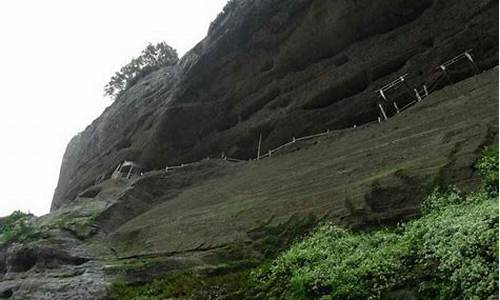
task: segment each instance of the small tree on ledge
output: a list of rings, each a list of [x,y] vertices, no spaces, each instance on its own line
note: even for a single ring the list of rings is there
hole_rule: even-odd
[[[121,95],[125,91],[136,83],[140,79],[149,74],[163,67],[175,65],[179,60],[178,55],[176,50],[163,41],[155,45],[149,43],[138,58],[133,58],[128,64],[123,67],[111,77],[110,81],[104,88],[105,96],[109,96],[114,99]]]

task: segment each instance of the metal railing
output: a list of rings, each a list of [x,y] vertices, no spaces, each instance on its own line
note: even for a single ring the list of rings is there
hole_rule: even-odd
[[[450,66],[465,59],[469,61],[475,74],[480,73],[479,69],[472,56],[472,48],[452,58],[435,69],[443,71],[429,83],[423,83],[419,86],[412,88],[408,85],[409,74],[407,73],[395,79],[376,90],[377,95],[382,98],[385,102],[389,103],[388,91],[402,85],[412,95],[416,98],[404,106],[400,108],[394,100],[393,104],[398,114],[408,109],[414,105],[422,101],[438,88],[439,84],[443,79],[448,77],[447,70]],[[257,157],[248,160],[244,160],[226,157],[224,153],[222,155],[222,159],[231,162],[246,162],[254,160],[258,160],[272,157],[276,153],[285,149],[290,146],[294,145],[298,142],[305,141],[329,135],[329,134],[333,132],[328,129],[325,132],[297,138],[293,137],[291,141],[269,150],[264,154],[260,155],[261,135],[259,138],[259,148]],[[375,123],[381,123],[382,120],[388,120],[389,118],[380,103],[376,104],[380,110],[381,114],[377,120],[361,124],[364,125]],[[191,163],[187,164],[182,164],[178,166],[170,167],[166,167],[167,172],[193,165],[195,163]],[[430,77],[436,74],[433,72],[424,77]],[[353,128],[358,128],[355,124]]]
[[[407,83],[408,73],[398,77],[375,91],[378,96],[383,99],[383,103],[387,104],[391,102],[388,96],[389,91],[398,87],[402,86],[416,98],[404,106],[400,108],[395,101],[392,101],[397,114],[401,113],[416,104],[422,101],[432,93],[437,90],[442,80],[446,78],[451,82],[451,80],[447,71],[452,65],[463,60],[468,60],[475,74],[479,74],[480,70],[473,58],[472,54],[472,49],[470,49],[443,63],[432,72],[424,77],[430,77],[434,79],[428,83],[424,82],[412,89]],[[270,158],[276,153],[285,149],[290,146],[300,142],[314,139],[329,135],[333,132],[328,129],[325,132],[297,138],[293,137],[291,141],[269,150],[264,155],[260,155],[262,135],[259,136],[259,145],[256,158],[252,158],[248,160],[237,159],[228,157],[223,153],[219,159],[225,161],[236,163],[248,162],[249,161]],[[390,118],[387,114],[382,103],[378,102],[377,104],[380,114],[377,120],[361,124],[366,125],[373,123],[379,123]],[[171,172],[198,164],[202,161],[186,163],[174,166],[167,166],[163,169],[166,173]],[[102,182],[104,178],[100,177],[95,182]],[[436,77],[436,72],[441,72]],[[210,160],[213,158],[206,158],[205,160]],[[353,128],[358,128],[355,124]]]

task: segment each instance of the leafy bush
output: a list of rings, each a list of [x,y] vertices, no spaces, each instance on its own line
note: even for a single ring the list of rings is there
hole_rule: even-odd
[[[267,292],[264,298],[295,299],[312,299],[327,295],[333,299],[366,299],[380,294],[381,291],[396,284],[397,275],[403,267],[402,264],[404,255],[408,252],[407,245],[401,241],[403,236],[387,231],[378,231],[367,234],[356,234],[329,224],[323,224],[310,237],[292,247],[291,249],[276,259],[270,267],[259,270],[254,273],[258,282]]]
[[[490,147],[483,150],[482,155],[476,166],[478,169],[483,179],[485,189],[490,193],[498,194],[499,182],[499,165],[498,158],[499,156],[498,147]]]
[[[458,204],[463,202],[465,198],[463,193],[455,187],[450,187],[446,189],[440,188],[436,188],[423,202],[421,206],[421,210],[424,215],[444,209],[454,204]]]
[[[419,293],[432,298],[447,299],[487,299],[495,294],[498,288],[498,199],[483,191],[471,194],[454,203],[450,203],[446,208],[436,211],[431,211],[420,219],[408,224],[404,235],[408,243],[412,245],[412,253],[416,253],[418,268],[425,271],[428,279],[420,282]],[[409,276],[408,281],[419,277]],[[423,275],[417,273],[409,275]],[[456,193],[450,196],[455,197]]]
[[[341,229],[331,224],[323,224],[305,240],[295,245],[279,257],[269,266],[254,272],[256,286],[261,285],[262,298],[289,299],[378,299],[399,290],[407,290],[421,298],[442,299],[486,299],[493,296],[498,287],[498,202],[485,193],[475,193],[468,196],[461,196],[455,188],[445,194],[436,191],[426,201],[427,212],[420,219],[412,221],[396,230],[380,230],[362,233],[356,233]]]
[[[110,79],[110,82],[104,87],[105,95],[116,99],[119,96],[125,91],[135,84],[140,79],[154,71],[166,66],[174,66],[179,60],[176,50],[174,49],[164,42],[162,42],[155,45],[150,44],[143,50],[141,55],[137,58],[134,58]]]
[[[424,299],[495,299],[498,288],[498,193],[490,193],[495,186],[498,192],[498,151],[486,150],[477,165],[486,188],[466,195],[453,187],[446,190],[436,189],[422,204],[422,217],[392,230],[385,229],[358,233],[343,229],[329,223],[321,225],[306,239],[294,245],[271,263],[256,270],[252,273],[253,298],[272,299],[397,299],[404,297]]]
[[[31,223],[31,220],[35,217],[31,214],[27,214],[20,211],[16,211],[10,215],[0,219],[0,245],[13,242],[21,242],[35,238],[39,235]]]

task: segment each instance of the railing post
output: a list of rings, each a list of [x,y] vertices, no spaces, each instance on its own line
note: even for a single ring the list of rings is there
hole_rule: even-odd
[[[416,88],[415,87],[414,91],[418,102],[421,102],[422,100],[422,98],[420,94]]]
[[[451,85],[452,83],[453,85],[453,83],[447,71],[447,67],[445,65],[441,65],[440,68]]]
[[[258,145],[257,158],[257,160],[260,160],[261,144],[262,142],[262,134],[260,133]]]
[[[423,87],[425,95],[425,97],[428,97],[429,96],[429,92],[427,87],[428,86],[424,84]]]
[[[126,179],[130,179],[131,174],[134,167],[132,166],[131,165],[128,173]]]
[[[393,105],[395,107],[397,115],[398,114],[400,113],[400,110],[396,102],[394,100]]]
[[[384,118],[384,120],[387,120],[388,118],[385,112],[385,111],[382,106],[381,103],[378,103],[378,106]]]
[[[475,62],[471,54],[467,51],[464,54],[465,56],[469,61],[472,66],[473,69],[476,74],[476,75],[480,74],[480,70],[476,63]]]
[[[381,88],[379,91],[380,95],[383,99],[384,101],[388,101],[388,100],[383,90]]]

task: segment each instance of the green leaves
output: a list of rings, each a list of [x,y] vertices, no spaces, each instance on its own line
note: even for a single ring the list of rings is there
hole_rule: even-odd
[[[460,298],[473,299],[486,299],[496,291],[498,278],[498,199],[490,198],[486,192],[464,196],[457,204],[450,201],[447,206],[431,212],[420,219],[409,224],[406,229],[406,233],[415,245],[414,250],[421,264],[430,266],[427,271],[434,273],[429,281],[434,282],[434,286],[441,286],[441,288],[427,289],[424,284],[420,288],[420,292],[424,294],[438,295],[442,299]],[[451,197],[453,198],[457,195],[453,193]]]
[[[423,201],[422,205],[421,210],[424,215],[441,210],[450,206],[451,205],[455,205],[463,203],[465,199],[460,191],[455,187],[450,187],[444,191],[442,188],[437,188]]]
[[[0,245],[12,242],[22,242],[27,240],[32,239],[38,236],[38,232],[34,228],[31,223],[31,220],[35,217],[31,214],[27,214],[20,211],[16,211],[10,215],[4,218],[0,218]]]
[[[498,151],[498,147],[491,147],[483,150],[482,155],[476,166],[483,180],[484,187],[489,193],[498,194],[499,182],[499,164],[498,159],[499,155]]]
[[[377,298],[382,291],[396,285],[397,274],[402,270],[403,257],[408,253],[407,245],[402,241],[402,236],[389,231],[383,230],[367,233],[353,233],[339,228],[331,224],[323,224],[310,237],[294,246],[275,260],[269,268],[255,272],[254,276],[261,278],[261,284],[268,289],[268,296],[277,298],[296,299],[313,299],[328,295],[332,299],[360,299]]]
[[[498,158],[498,152],[490,149],[485,151],[478,163],[478,168],[483,178],[485,188],[467,195],[456,188],[436,189],[422,204],[423,217],[401,225],[395,230],[384,229],[358,233],[349,231],[328,223],[320,226],[308,237],[282,254],[270,264],[262,267],[252,274],[258,294],[270,299],[365,299],[398,298],[404,295],[421,299],[494,299],[498,287]]]
[[[179,59],[176,50],[174,49],[164,42],[161,42],[155,45],[150,44],[144,49],[139,57],[134,58],[111,78],[109,83],[104,88],[105,96],[109,96],[116,99],[119,95],[132,86],[141,78],[163,67],[175,65]]]

